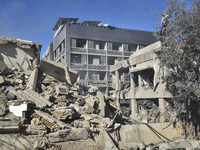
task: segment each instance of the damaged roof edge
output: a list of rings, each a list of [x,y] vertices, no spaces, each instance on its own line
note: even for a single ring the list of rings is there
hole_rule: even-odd
[[[0,44],[4,44],[11,43],[15,44],[20,47],[23,48],[27,48],[27,49],[31,48],[35,48],[34,47],[39,50],[40,53],[42,45],[43,44],[32,42],[33,41],[28,41],[19,39],[15,39],[6,37],[0,36]]]

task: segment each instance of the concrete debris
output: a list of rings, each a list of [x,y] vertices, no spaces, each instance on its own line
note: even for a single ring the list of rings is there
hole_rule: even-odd
[[[85,128],[70,128],[72,129],[63,130],[59,131],[59,129],[57,132],[49,134],[48,140],[53,143],[58,142],[72,141],[87,140],[90,136],[90,135],[89,131]]]
[[[34,104],[29,101],[20,101],[14,100],[16,101],[9,101],[8,104],[10,113],[11,112],[16,116],[22,117],[23,118],[27,118],[31,113],[31,109],[32,111],[35,107],[35,104]]]
[[[0,74],[3,73],[3,72],[6,68],[7,67],[5,63],[3,63],[0,59]]]
[[[19,121],[15,120],[4,119],[0,119],[0,132],[2,133],[6,133],[19,132],[20,128],[20,126]]]
[[[38,68],[35,68],[30,75],[27,83],[27,88],[33,90],[35,90],[37,85],[38,73]]]
[[[62,146],[60,145],[55,144],[47,142],[41,141],[36,141],[34,145],[34,149],[47,149],[60,150],[62,149]]]
[[[62,129],[66,128],[65,124],[62,122],[58,120],[49,114],[42,111],[36,110],[35,111],[34,117],[39,118],[40,118],[42,123],[43,123],[48,127],[53,130],[56,129]]]
[[[46,73],[46,74],[55,78],[63,82],[67,82],[70,85],[74,84],[76,81],[78,77],[78,72],[72,69],[69,69],[66,65],[65,67],[52,61],[44,59],[42,59],[40,65],[39,69],[40,69],[41,72]]]
[[[56,92],[57,96],[66,95],[68,95],[69,91],[69,88],[67,86],[63,86],[60,85],[56,86]]]
[[[19,70],[24,71],[28,69],[31,69],[39,65],[40,53],[41,47],[42,45],[38,43],[34,43],[34,42],[17,39],[14,39],[0,36],[0,52],[1,50],[0,56],[0,60],[6,64],[8,68],[16,68]]]
[[[36,104],[37,107],[42,108],[47,106],[51,106],[52,104],[51,102],[47,100],[47,99],[36,92],[32,90],[28,89],[27,90],[21,91],[18,90],[16,93],[16,96],[21,100],[29,100]]]
[[[14,150],[15,149],[53,149],[57,150],[72,149],[137,149],[157,147],[162,148],[172,148],[168,145],[175,145],[176,141],[167,145],[163,141],[167,142],[174,139],[183,138],[183,133],[182,124],[174,121],[173,115],[166,115],[167,105],[163,98],[157,101],[144,98],[137,100],[138,109],[135,108],[134,93],[130,91],[135,88],[130,89],[127,84],[123,84],[121,79],[116,81],[115,86],[117,90],[113,91],[107,91],[113,95],[108,95],[101,93],[98,87],[92,85],[84,86],[78,84],[78,72],[70,68],[45,59],[39,60],[39,56],[41,45],[37,43],[21,40],[16,40],[4,37],[0,37],[0,129],[0,149]],[[120,76],[119,71],[126,70],[129,65],[129,61],[123,60],[111,69],[115,74],[115,78]],[[185,142],[181,141],[178,147],[190,147]],[[199,142],[191,142],[194,147],[198,147]],[[138,56],[136,63],[142,63]],[[145,79],[149,77],[141,75],[139,78],[143,77]],[[151,59],[145,55],[145,59]],[[137,112],[134,115],[130,112]],[[167,120],[172,122],[163,122]]]
[[[87,92],[92,94],[97,92],[98,91],[98,87],[94,86],[90,86],[88,90],[89,91]]]

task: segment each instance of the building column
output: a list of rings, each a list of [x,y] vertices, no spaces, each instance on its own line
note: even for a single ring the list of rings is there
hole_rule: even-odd
[[[161,114],[162,114],[160,118],[160,121],[163,122],[165,121],[166,117],[166,113],[164,112],[166,108],[168,105],[168,103],[164,100],[166,99],[160,98],[159,101],[159,109]]]
[[[132,92],[131,97],[132,97],[131,100],[131,119],[136,120],[137,120],[137,115],[136,117],[137,109],[137,103],[135,97],[135,84],[134,80],[130,75],[131,87],[131,94]]]
[[[117,69],[115,72],[116,82],[115,80],[116,84],[116,88],[115,86],[116,94],[116,98],[117,102],[116,103],[119,110],[120,108],[120,104],[119,99],[120,97],[119,92],[120,88],[119,77],[119,72]],[[115,63],[116,63],[116,62],[115,61]]]

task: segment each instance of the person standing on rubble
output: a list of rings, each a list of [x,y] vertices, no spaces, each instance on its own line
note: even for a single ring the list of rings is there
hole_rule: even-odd
[[[160,35],[162,35],[166,34],[166,28],[168,24],[169,15],[168,15],[166,11],[163,11],[162,15],[161,26]]]

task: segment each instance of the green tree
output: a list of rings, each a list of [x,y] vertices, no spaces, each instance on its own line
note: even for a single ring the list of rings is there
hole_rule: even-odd
[[[198,117],[198,112],[200,100],[200,0],[194,0],[189,7],[186,1],[172,0],[167,1],[168,7],[166,11],[168,18],[168,22],[165,29],[163,29],[162,33],[159,33],[159,29],[156,35],[158,39],[162,44],[162,50],[156,52],[159,59],[162,65],[169,68],[169,72],[167,76],[165,76],[163,80],[167,83],[167,89],[173,96],[171,107],[177,112],[177,117],[183,121],[192,123],[196,128]],[[161,28],[160,25],[158,28]]]

